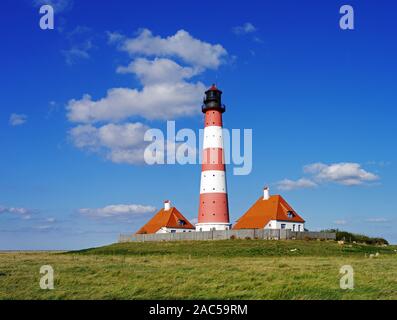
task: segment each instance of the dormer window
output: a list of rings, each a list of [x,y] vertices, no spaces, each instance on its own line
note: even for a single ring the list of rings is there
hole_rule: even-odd
[[[182,226],[186,225],[186,222],[183,220],[179,219],[178,221],[178,225]]]
[[[294,213],[292,211],[288,211],[287,213],[287,217],[291,219],[294,217]]]

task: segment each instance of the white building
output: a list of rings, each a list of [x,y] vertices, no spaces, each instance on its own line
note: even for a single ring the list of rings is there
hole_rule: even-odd
[[[291,206],[286,202],[282,196],[278,195],[274,195],[270,196],[269,192],[269,188],[265,187],[264,193],[242,217],[238,219],[236,224],[234,225],[233,229],[288,229],[294,231],[302,232],[305,230],[304,226],[305,220],[301,218]]]
[[[174,207],[171,207],[170,201],[166,200],[164,203],[164,208],[157,212],[152,219],[147,222],[143,227],[138,230],[137,234],[167,233],[186,232],[190,232],[195,231],[195,227]]]

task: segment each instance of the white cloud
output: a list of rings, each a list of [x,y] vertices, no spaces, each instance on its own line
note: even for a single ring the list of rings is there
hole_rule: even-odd
[[[360,185],[366,182],[372,182],[377,180],[380,178],[378,176],[362,169],[360,164],[356,163],[337,163],[328,165],[321,163],[314,163],[304,167],[304,172],[313,175],[315,179],[321,182],[333,182],[344,185],[349,186],[356,185]]]
[[[101,153],[105,153],[105,157],[115,163],[121,163],[138,164],[144,162],[144,151],[147,144],[143,138],[146,130],[150,128],[140,123],[128,123],[123,125],[108,124],[98,128],[91,125],[80,125],[73,128],[69,131],[69,136],[76,147],[93,152]]]
[[[312,188],[317,187],[317,184],[309,179],[302,178],[298,180],[293,181],[295,180],[286,179],[282,180],[277,183],[277,188],[281,190],[292,190],[297,189]]]
[[[174,83],[179,82],[185,79],[189,79],[199,73],[200,70],[189,67],[183,67],[173,61],[169,59],[161,58],[157,58],[151,61],[144,58],[138,58],[130,63],[127,67],[118,67],[117,72],[122,73],[132,73],[136,75],[143,85],[149,85],[161,83]]]
[[[67,105],[67,116],[70,122],[79,124],[69,131],[69,135],[75,146],[82,149],[105,154],[106,158],[116,163],[138,164],[143,162],[144,150],[147,145],[143,140],[144,132],[150,128],[140,123],[128,123],[120,124],[135,118],[142,118],[146,120],[173,120],[177,118],[196,115],[200,113],[203,94],[206,89],[205,85],[199,81],[195,82],[192,78],[210,68],[217,68],[227,54],[226,50],[220,45],[213,45],[194,38],[187,32],[183,30],[178,31],[175,35],[164,38],[153,35],[149,30],[145,29],[140,31],[136,37],[128,38],[118,33],[108,32],[109,43],[116,43],[119,49],[128,52],[134,59],[126,66],[119,66],[116,71],[121,74],[134,74],[141,84],[141,88],[111,88],[103,98],[95,100],[87,93],[80,99],[71,99]],[[100,122],[101,126],[93,125]]]
[[[92,48],[91,44],[92,43],[88,42],[81,46],[76,46],[66,50],[61,51],[64,56],[65,56],[66,62],[67,64],[71,65],[75,64],[78,60],[84,59],[88,59],[90,58],[89,49]]]
[[[137,116],[152,120],[155,119],[174,119],[178,117],[191,116],[199,113],[200,109],[199,107],[205,87],[201,82],[195,84],[183,81],[171,82],[167,79],[161,78],[162,74],[155,74],[155,68],[162,69],[157,65],[164,63],[160,61],[147,63],[147,69],[143,70],[143,65],[147,62],[133,62],[133,66],[118,70],[125,72],[130,71],[132,67],[138,69],[139,77],[148,84],[142,90],[126,88],[115,88],[108,90],[106,97],[96,101],[92,100],[91,96],[85,94],[81,100],[70,99],[67,107],[69,120],[73,122],[81,122],[86,123],[102,121],[110,121],[114,122]],[[169,73],[167,77],[175,79],[182,76],[183,73],[189,72],[185,69],[180,69],[179,72]]]
[[[383,218],[369,218],[365,220],[366,222],[375,223],[384,223],[389,222],[389,219]]]
[[[331,182],[347,186],[354,186],[379,180],[379,176],[376,175],[363,169],[360,164],[343,162],[343,163],[326,164],[322,163],[315,163],[304,166],[303,170],[307,177],[304,177],[297,180],[284,179],[276,183],[277,187],[281,190],[289,190],[307,188],[311,188]]]
[[[349,223],[345,220],[336,220],[335,219],[334,224],[339,225],[345,225]]]
[[[117,205],[111,205],[101,208],[84,208],[79,210],[80,213],[86,216],[97,218],[129,218],[133,216],[145,214],[149,213],[153,213],[156,209],[155,207],[136,204],[121,204]]]
[[[29,219],[31,218],[32,210],[26,208],[18,207],[10,207],[0,206],[0,214],[9,214],[16,215],[24,219]]]
[[[240,26],[237,26],[233,28],[233,32],[238,35],[246,34],[255,32],[257,30],[255,26],[252,23],[248,22]]]
[[[206,68],[217,68],[222,62],[222,58],[228,54],[221,45],[213,45],[191,37],[189,33],[183,30],[178,31],[175,35],[165,38],[154,36],[149,30],[144,29],[134,38],[129,39],[117,33],[108,33],[109,42],[118,42],[121,49],[133,55],[141,55],[154,57],[152,61],[143,57],[137,57],[127,66],[121,66],[116,69],[118,73],[134,73],[142,85],[142,89],[134,88],[115,88],[109,89],[105,97],[95,101],[87,94],[80,99],[71,99],[67,106],[69,121],[78,122],[86,123],[102,121],[120,121],[132,117],[142,117],[149,120],[158,119],[174,119],[178,117],[191,116],[200,112],[201,99],[206,88],[203,83],[187,81],[198,74],[204,72]],[[190,65],[184,66],[164,56],[180,58]],[[73,52],[82,57],[89,57],[78,50]]]
[[[50,231],[56,228],[52,225],[37,225],[39,226],[34,226],[33,229],[43,232],[48,231]]]
[[[111,44],[118,43],[125,39],[125,36],[118,32],[113,32],[107,31],[106,34],[108,38],[108,44]]]
[[[112,123],[98,127],[89,124],[76,126],[69,131],[69,139],[77,148],[102,155],[107,159],[115,163],[140,164],[145,164],[145,150],[152,141],[144,141],[144,136],[149,127],[139,122],[137,123],[114,124]],[[170,140],[168,141],[163,137],[163,150],[159,149],[156,150],[156,156],[162,158],[166,156],[167,148],[172,148],[178,154],[180,146],[184,151],[187,147],[189,154],[195,157],[197,151],[194,145],[179,143]],[[157,157],[153,156],[153,159]]]
[[[185,30],[180,30],[175,33],[177,34],[164,38],[158,36],[154,36],[150,30],[146,29],[141,29],[136,37],[123,39],[119,37],[118,38],[123,40],[120,44],[120,49],[125,51],[132,55],[136,55],[139,54],[147,56],[164,57],[174,57],[182,59],[186,63],[206,69],[206,68],[215,69],[223,62],[223,58],[227,56],[227,51],[219,44],[214,45],[200,40],[193,37]]]
[[[33,2],[34,6],[51,5],[56,13],[59,13],[70,10],[73,6],[73,0],[34,0]]]
[[[83,26],[77,26],[70,32],[65,35],[70,45],[69,49],[62,50],[61,52],[65,57],[67,64],[72,65],[76,63],[82,59],[86,60],[90,58],[90,51],[94,48],[93,41],[92,31],[90,28]]]
[[[13,113],[12,115],[11,113],[9,120],[9,124],[12,126],[17,126],[25,124],[27,121],[27,115],[23,114],[17,114]]]
[[[262,44],[264,41],[260,38],[256,36],[254,38],[253,36],[253,41],[257,43]]]

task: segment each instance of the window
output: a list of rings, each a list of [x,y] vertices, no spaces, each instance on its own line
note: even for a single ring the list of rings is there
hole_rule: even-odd
[[[293,231],[295,231],[295,224],[293,224]]]
[[[293,218],[294,216],[293,212],[292,211],[288,211],[287,214],[288,218]]]
[[[301,225],[298,225],[298,231],[301,231]]]
[[[178,225],[182,226],[186,225],[186,222],[184,220],[180,219],[178,219]]]
[[[281,229],[285,229],[286,228],[286,224],[281,224]]]
[[[176,233],[176,230],[171,230],[171,233]]]

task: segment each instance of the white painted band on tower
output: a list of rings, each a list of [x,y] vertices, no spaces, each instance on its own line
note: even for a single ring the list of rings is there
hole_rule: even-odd
[[[223,150],[223,131],[222,127],[218,126],[208,126],[204,128],[204,130],[203,149],[212,148],[222,148]]]
[[[201,194],[208,193],[225,193],[227,192],[226,187],[226,180],[225,173],[224,171],[214,170],[212,170],[202,171],[201,176],[200,192]]]

